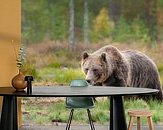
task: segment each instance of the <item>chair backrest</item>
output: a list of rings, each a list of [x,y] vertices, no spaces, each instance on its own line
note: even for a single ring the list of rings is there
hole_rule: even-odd
[[[80,79],[75,79],[77,80],[72,80],[70,84],[70,87],[85,87],[89,86],[88,82],[86,80]]]
[[[91,97],[67,97],[66,100],[66,107],[71,108],[90,108],[94,107],[94,99]],[[70,84],[70,87],[88,87],[89,85],[87,81],[82,79],[75,79],[77,80],[72,80]]]

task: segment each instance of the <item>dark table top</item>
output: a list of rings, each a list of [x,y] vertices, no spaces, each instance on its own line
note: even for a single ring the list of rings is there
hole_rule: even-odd
[[[101,86],[97,86],[79,87],[61,86],[33,86],[32,94],[27,94],[26,89],[22,92],[16,92],[14,88],[12,87],[0,87],[0,96],[7,96],[12,95],[22,97],[58,97],[79,96],[96,96],[100,97],[101,96],[115,96],[136,95],[153,94],[158,92],[158,90],[154,89],[141,88],[125,87],[113,87],[107,86],[105,87]]]

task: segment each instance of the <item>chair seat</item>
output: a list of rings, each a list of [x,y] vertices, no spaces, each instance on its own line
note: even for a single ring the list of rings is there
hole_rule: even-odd
[[[128,130],[132,130],[132,127],[134,123],[134,119],[136,116],[137,120],[137,130],[140,130],[140,118],[143,117],[147,117],[150,130],[154,130],[154,128],[152,120],[152,112],[148,110],[129,110],[128,113],[130,115],[130,119],[128,127]]]
[[[94,108],[95,105],[94,104],[93,98],[91,97],[67,97],[66,100],[66,107],[71,109],[74,108],[82,108],[89,109]]]
[[[147,110],[129,110],[128,112],[130,116],[137,116],[135,117],[148,116],[146,117],[151,116],[152,116],[152,112]]]

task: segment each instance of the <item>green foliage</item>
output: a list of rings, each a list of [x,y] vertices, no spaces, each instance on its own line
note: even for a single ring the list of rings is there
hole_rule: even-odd
[[[46,107],[43,107],[43,106],[39,108],[37,105],[32,105],[34,106],[29,105],[25,107],[26,110],[30,110],[30,114],[29,112],[30,116],[30,117],[23,116],[23,119],[26,120],[30,119],[30,120],[34,121],[38,124],[43,124],[48,122],[48,117],[46,116],[42,116],[46,113],[43,112],[45,112],[44,108]]]
[[[147,27],[146,27],[144,22],[137,18],[133,20],[134,21],[130,23],[126,21],[122,16],[121,18],[117,25],[116,25],[112,35],[113,41],[124,42],[135,42],[133,41],[138,42],[147,43],[151,41],[151,39],[149,35],[148,36],[149,32],[149,31]]]
[[[91,39],[94,41],[109,37],[109,36],[112,31],[114,27],[114,24],[111,22],[109,20],[108,12],[106,8],[102,8],[97,16],[93,22],[93,26],[94,24],[92,31],[90,33]]]
[[[134,100],[132,99],[131,99],[126,102],[125,103],[125,108],[128,109],[141,109],[139,108],[144,109],[149,109],[148,103],[141,99],[137,100],[132,101]],[[134,103],[133,104],[133,102],[134,102]]]
[[[52,0],[41,0],[37,1],[29,0],[23,0],[22,3],[22,34],[23,39],[29,43],[30,42],[39,42],[46,39],[57,40],[61,40],[67,37],[68,33],[68,17],[65,17],[66,14],[67,16],[68,10],[68,1]]]
[[[24,46],[22,45],[19,50],[17,60],[16,58],[17,64],[17,66],[20,71],[24,65],[25,57],[26,55]]]
[[[45,0],[39,0],[39,2],[31,0],[23,0],[22,3],[22,32],[24,37],[24,35],[28,36],[25,38],[29,41],[33,41],[34,42],[38,41],[43,40],[45,34],[49,24],[48,25],[49,20],[47,20],[48,15],[47,15],[48,13],[45,6],[47,5]]]
[[[69,18],[67,17],[69,14],[69,1],[63,1],[55,0],[55,2],[52,0],[48,1],[47,0],[47,5],[49,8],[47,10],[49,15],[48,19],[49,21],[49,25],[47,34],[51,40],[63,40],[67,38],[69,33]]]
[[[160,64],[160,61],[158,65],[157,63],[158,69],[162,83],[163,83],[163,63],[161,62]]]
[[[27,61],[24,65],[22,69],[23,74],[26,75],[31,75],[36,78],[38,77],[37,71],[35,66],[32,64],[31,64]]]
[[[67,121],[68,113],[68,112],[65,108],[64,102],[58,102],[56,106],[56,104],[50,105],[50,107],[48,109],[48,114],[49,112],[48,119],[50,121],[66,122]]]
[[[113,41],[119,41],[123,42],[129,39],[129,36],[131,32],[129,31],[131,31],[130,28],[130,27],[125,20],[125,19],[121,17],[120,21],[115,27],[115,28],[113,32],[113,36],[112,34]]]
[[[163,64],[158,64],[158,69],[160,73],[163,73]]]
[[[14,40],[12,40],[12,44],[15,56],[16,60],[16,64],[18,69],[21,70],[24,65],[24,64],[26,53],[25,49],[23,44],[22,43],[17,53],[15,42],[14,44]]]
[[[162,7],[163,7],[163,0],[159,0],[158,3],[159,6]]]
[[[108,10],[109,4],[112,4],[107,0],[89,0],[88,3],[89,29],[90,33],[89,40],[93,42],[97,42],[105,38],[109,38],[114,40],[112,41],[125,42],[137,41],[144,42],[148,42],[152,40],[156,40],[157,31],[156,26],[157,28],[157,23],[155,23],[155,14],[156,10],[155,6],[155,1],[151,2],[149,7],[145,1],[140,0],[136,1],[132,0],[123,0],[118,3],[121,8],[121,13],[118,15],[123,17],[125,19],[121,19],[115,27],[114,26],[109,17],[110,16]],[[40,42],[47,40],[67,40],[69,37],[69,0],[41,0],[37,1],[29,0],[22,0],[22,37],[27,43]],[[83,41],[83,22],[84,4],[83,0],[74,1],[75,11],[75,37],[76,41]],[[162,7],[162,0],[159,0],[158,5],[160,7]],[[149,17],[151,18],[149,21]],[[139,17],[140,19],[136,18]]]
[[[151,110],[152,110],[153,114],[153,118],[152,116],[154,122],[157,123],[162,122],[163,120],[163,103],[153,100],[152,100],[148,102],[149,105]]]
[[[109,99],[104,99],[100,100],[96,102],[95,101],[96,106],[94,110],[93,108],[92,115],[94,120],[99,123],[106,124],[107,122],[108,120],[109,122],[110,117],[107,115],[109,115],[109,111],[110,107]]]
[[[95,19],[94,24],[94,29],[96,32],[100,32],[98,31],[103,32],[104,30],[104,35],[106,33],[111,26],[109,22],[108,12],[106,8],[102,8],[101,10]]]
[[[152,118],[154,123],[155,121],[157,123],[161,121],[161,117],[156,114],[153,114]],[[160,113],[159,112],[159,114],[160,114]],[[163,117],[163,116],[162,115],[162,117]]]

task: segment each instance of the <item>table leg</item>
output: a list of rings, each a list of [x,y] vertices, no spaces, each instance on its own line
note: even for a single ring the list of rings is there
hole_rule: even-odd
[[[123,100],[122,96],[111,96],[110,99],[110,130],[127,130],[127,126],[126,122],[125,113],[123,102]]]
[[[0,130],[18,130],[17,117],[17,97],[15,96],[4,96],[3,99],[2,111],[1,115],[0,126]]]

